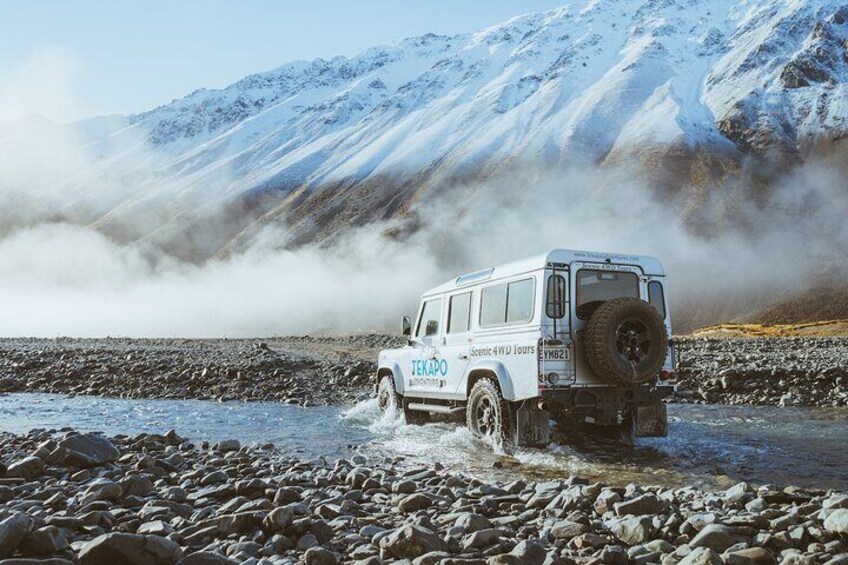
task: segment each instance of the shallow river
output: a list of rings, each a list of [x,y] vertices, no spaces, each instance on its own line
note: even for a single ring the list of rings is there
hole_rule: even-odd
[[[848,410],[762,407],[671,405],[669,438],[639,440],[635,447],[584,438],[561,438],[547,450],[523,449],[511,457],[500,456],[456,424],[432,424],[422,427],[404,426],[397,417],[380,415],[373,400],[351,408],[323,407],[302,408],[276,403],[218,403],[206,401],[130,400],[36,394],[0,395],[0,430],[20,433],[35,428],[73,427],[80,430],[100,430],[110,434],[163,433],[172,428],[195,441],[237,438],[244,442],[273,443],[287,453],[305,458],[321,456],[342,457],[358,452],[374,457],[405,457],[411,464],[438,461],[454,470],[487,479],[511,480],[515,478],[550,479],[574,475],[616,484],[639,483],[723,487],[741,481],[848,489]]]

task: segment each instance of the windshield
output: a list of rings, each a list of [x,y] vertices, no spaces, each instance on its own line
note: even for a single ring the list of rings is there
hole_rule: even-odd
[[[583,269],[577,272],[577,306],[576,311],[578,318],[586,320],[590,318],[597,308],[604,302],[611,299],[621,297],[639,297],[639,285],[638,276],[634,273]]]

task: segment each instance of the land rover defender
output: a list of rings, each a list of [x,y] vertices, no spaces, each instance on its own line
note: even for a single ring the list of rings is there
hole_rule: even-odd
[[[662,399],[672,392],[674,383],[674,355],[664,270],[657,259],[642,256],[555,249],[543,255],[462,275],[424,293],[414,324],[405,315],[401,333],[409,338],[407,347],[381,351],[374,385],[381,410],[402,410],[408,424],[425,424],[434,415],[463,417],[471,432],[503,446],[548,444],[552,420],[566,429],[587,426],[626,438],[667,435],[667,415]]]

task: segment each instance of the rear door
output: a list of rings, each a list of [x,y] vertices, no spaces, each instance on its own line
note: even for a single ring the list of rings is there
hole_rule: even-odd
[[[603,263],[575,262],[571,269],[571,282],[573,301],[573,308],[571,308],[571,323],[572,333],[575,344],[576,386],[608,386],[607,382],[595,376],[585,357],[585,332],[587,323],[599,305],[607,300],[625,296],[639,298],[642,285],[642,271],[638,266]]]

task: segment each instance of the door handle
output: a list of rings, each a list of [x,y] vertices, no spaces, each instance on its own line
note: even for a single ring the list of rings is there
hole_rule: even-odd
[[[458,358],[462,360],[467,360],[468,358],[468,354],[464,353],[460,353],[459,355],[458,353]]]

